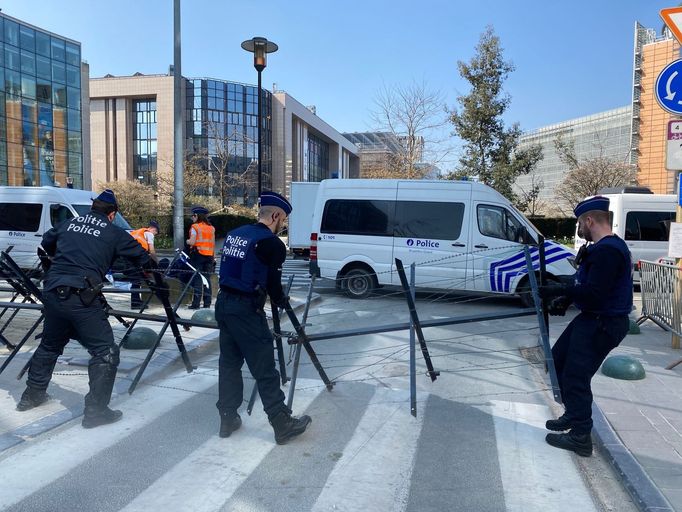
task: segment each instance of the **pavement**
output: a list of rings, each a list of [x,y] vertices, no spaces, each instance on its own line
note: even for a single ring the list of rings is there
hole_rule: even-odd
[[[678,397],[682,385],[682,364],[670,370],[664,368],[682,357],[682,351],[671,348],[671,335],[650,322],[641,325],[641,334],[630,334],[611,355],[628,355],[640,361],[646,372],[646,379],[630,381],[612,379],[599,372],[593,381],[595,427],[592,435],[598,447],[610,462],[641,511],[682,511],[682,400]],[[20,413],[14,410],[25,384],[14,377],[29,358],[34,342],[17,356],[0,378],[0,452],[59,426],[81,415],[83,395],[87,392],[87,353],[76,343],[70,343],[58,363],[49,391],[53,399],[45,405],[31,411]],[[139,386],[153,385],[155,379],[166,373],[181,358],[172,336],[167,333],[144,375]],[[123,350],[114,394],[125,395],[148,350]],[[202,351],[215,349],[217,330],[193,327],[190,332],[181,331],[191,358]],[[551,317],[550,334],[552,341],[556,339],[575,312],[569,313],[565,318]],[[290,296],[294,308],[301,308],[305,302],[305,293],[293,291]],[[128,301],[127,295],[109,300],[116,310]],[[29,325],[31,313],[20,313],[17,324]],[[9,330],[4,333],[14,342],[21,333]],[[190,317],[195,312],[180,308],[180,317]],[[113,328],[119,340],[125,328],[118,325]],[[0,347],[0,363],[8,352]],[[158,325],[141,323],[141,325],[158,329]],[[149,312],[163,314],[157,306]],[[632,313],[633,320],[638,317],[638,310]]]
[[[0,452],[26,441],[81,416],[83,412],[83,397],[88,391],[87,365],[89,358],[87,351],[76,342],[69,343],[57,362],[48,391],[51,398],[47,403],[30,411],[18,412],[15,408],[25,387],[25,378],[18,380],[18,373],[28,361],[38,343],[36,339],[30,339],[0,375]],[[168,373],[181,357],[172,332],[168,328],[142,376],[137,389],[149,385]],[[111,401],[129,393],[130,387],[148,353],[148,349],[135,350],[122,348],[117,376]],[[188,331],[180,330],[190,361],[204,351],[216,350],[218,335],[217,329],[193,327]],[[38,316],[36,311],[21,311],[3,334],[15,345]],[[106,294],[110,306],[117,310],[129,310],[130,294]],[[290,292],[290,302],[294,310],[301,310],[305,305],[307,294],[305,290]],[[115,341],[119,342],[128,328],[112,320]],[[182,319],[191,319],[194,314],[205,310],[189,310],[184,304],[176,311]],[[140,321],[135,326],[149,328],[158,333],[161,326],[158,322]],[[145,314],[166,316],[161,306],[151,303]],[[0,346],[0,365],[10,353],[5,347]],[[319,295],[313,294],[311,303],[319,299]],[[36,332],[43,330],[42,325]],[[271,316],[266,308],[266,315]],[[4,296],[0,300],[8,300]]]

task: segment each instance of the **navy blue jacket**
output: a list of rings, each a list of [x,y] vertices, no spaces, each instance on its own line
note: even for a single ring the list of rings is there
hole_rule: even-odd
[[[43,235],[42,246],[52,258],[52,264],[46,275],[44,282],[44,290],[48,291],[59,286],[69,286],[82,289],[88,286],[86,276],[93,286],[103,282],[114,261],[119,257],[125,258],[136,268],[150,267],[151,261],[150,256],[128,232],[108,221],[107,216],[91,210],[88,214],[64,221],[48,231]]]
[[[574,302],[577,308],[584,312],[610,316],[628,315],[632,311],[633,299],[633,288],[631,255],[624,241],[615,235],[610,235],[587,247],[587,252],[576,273],[575,284],[567,288],[568,295]]]
[[[281,285],[281,268],[286,256],[286,246],[262,223],[255,224],[242,226],[230,232],[226,237],[222,250],[219,281],[221,285],[246,293],[256,293],[258,289],[266,291],[275,302],[279,303],[283,297],[283,293]]]

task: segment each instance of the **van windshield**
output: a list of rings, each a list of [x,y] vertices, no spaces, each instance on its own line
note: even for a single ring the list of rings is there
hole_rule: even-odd
[[[118,212],[117,212],[113,222],[113,224],[126,230],[130,231],[132,228],[125,218]],[[84,215],[90,212],[92,206],[88,205],[72,205],[80,216]]]

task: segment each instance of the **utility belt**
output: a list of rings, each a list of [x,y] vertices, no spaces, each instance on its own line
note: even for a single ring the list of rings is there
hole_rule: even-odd
[[[90,306],[99,295],[103,287],[102,282],[99,285],[82,288],[78,288],[65,285],[57,286],[54,290],[57,295],[58,299],[64,301],[68,299],[73,295],[78,296],[81,302],[85,307]]]
[[[266,302],[267,294],[264,289],[259,286],[257,290],[253,292],[248,292],[230,287],[225,285],[220,285],[220,291],[228,295],[250,301],[253,303],[257,310],[262,310]]]

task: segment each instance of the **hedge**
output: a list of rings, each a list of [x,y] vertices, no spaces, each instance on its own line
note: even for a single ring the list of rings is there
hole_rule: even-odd
[[[209,215],[209,219],[216,231],[216,238],[223,238],[228,231],[245,224],[250,224],[255,222],[254,218],[240,215],[222,214]],[[160,227],[159,235],[162,237],[172,237],[173,233],[173,219],[172,215],[161,215],[153,218],[159,223]],[[146,227],[151,219],[144,217],[130,216],[126,218],[131,225],[135,229],[142,227]],[[191,223],[191,219],[185,218],[184,223],[183,233],[188,235]]]
[[[541,233],[547,238],[553,239],[572,238],[575,236],[576,218],[556,218],[534,217],[527,217]]]

